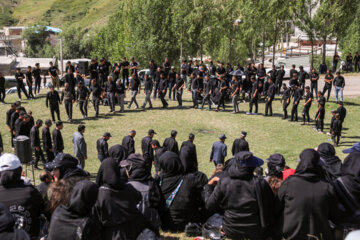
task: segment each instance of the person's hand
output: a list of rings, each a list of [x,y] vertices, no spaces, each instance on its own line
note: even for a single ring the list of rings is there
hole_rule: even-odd
[[[87,156],[85,156],[84,159],[87,160]]]
[[[138,94],[140,94],[140,90],[138,90]]]
[[[303,106],[306,106],[306,103],[304,103]]]
[[[299,103],[296,101],[295,104],[296,105]]]
[[[165,93],[165,90],[161,91],[164,93]]]
[[[217,185],[217,184],[220,179],[219,177],[213,177],[208,183],[208,185],[213,185],[213,186]]]
[[[85,100],[88,101],[89,98],[87,96]]]
[[[51,152],[53,152],[53,149],[51,148],[48,150]]]
[[[61,100],[60,102],[60,106],[62,104]]]
[[[37,151],[40,151],[40,148],[39,147],[35,147],[36,152]]]
[[[72,103],[76,102],[74,101],[76,100],[72,100]]]

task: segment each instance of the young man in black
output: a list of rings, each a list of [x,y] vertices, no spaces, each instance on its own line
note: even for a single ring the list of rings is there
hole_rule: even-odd
[[[269,112],[269,116],[272,116],[273,114],[272,107],[272,103],[275,97],[275,84],[274,84],[272,79],[270,78],[269,77],[268,82],[269,86],[267,90],[266,99],[265,112],[265,116],[268,116],[268,110]]]
[[[353,70],[353,58],[350,52],[349,52],[346,58],[347,72],[352,72]]]
[[[345,116],[346,118],[346,113],[347,113],[346,109],[343,105],[343,102],[339,102],[338,105],[338,107],[337,112],[339,113],[341,122],[344,122]]]
[[[276,92],[279,96],[280,94],[280,93],[282,86],[283,78],[285,74],[284,66],[282,65],[281,65],[279,70],[277,71],[275,84],[276,86]]]
[[[72,122],[73,104],[75,100],[75,95],[71,88],[69,87],[69,83],[65,83],[65,88],[62,90],[61,95],[61,102],[64,102],[65,109],[68,116],[68,121]]]
[[[165,78],[168,78],[168,73],[169,75],[171,66],[169,61],[168,58],[165,58],[165,60],[163,64],[162,64],[164,75],[165,73]]]
[[[318,109],[315,116],[316,124],[316,125],[314,128],[314,130],[319,131],[319,133],[323,133],[324,124],[325,112],[325,105],[326,101],[324,97],[323,96],[322,92],[319,91],[317,95],[318,95],[319,100],[318,101]]]
[[[304,70],[303,66],[301,66],[300,65],[298,74],[299,76],[299,81],[300,87],[304,93],[305,90],[306,80],[308,77],[309,79],[309,74],[305,71]]]
[[[96,115],[94,116],[98,117],[99,113],[99,109],[100,101],[102,94],[103,91],[101,87],[97,83],[95,79],[92,79],[91,81],[91,85],[89,89],[89,94],[93,93],[92,94],[92,102]]]
[[[131,72],[130,73],[131,75],[135,74],[137,77],[137,71],[138,73],[139,66],[138,62],[136,62],[134,57],[130,57],[132,58],[129,60],[131,60],[129,68]]]
[[[340,116],[338,113],[335,115],[335,119],[332,126],[332,139],[335,147],[337,147],[339,144],[341,136],[342,126],[342,121],[340,120]]]
[[[35,87],[34,91],[35,95],[38,95],[40,91],[41,83],[41,72],[40,65],[41,64],[37,63],[36,62],[35,67],[32,72],[32,74],[34,77],[35,83]]]
[[[182,99],[183,89],[185,85],[184,78],[183,78],[178,74],[176,74],[176,80],[175,84],[173,88],[173,90],[176,94],[176,96],[178,103],[178,108],[182,108]]]
[[[56,122],[56,126],[53,130],[52,134],[53,138],[53,149],[54,156],[55,158],[58,153],[62,153],[64,149],[64,142],[62,136],[61,131],[63,128],[63,124],[61,121],[57,121],[59,122]]]
[[[102,86],[106,83],[107,77],[107,69],[106,62],[104,58],[102,58],[101,60],[100,58],[100,63],[97,68],[98,73],[99,77],[100,85]]]
[[[46,106],[48,109],[50,105],[50,110],[53,122],[55,122],[55,112],[56,112],[58,120],[59,121],[61,121],[60,116],[59,104],[61,104],[61,100],[59,94],[55,89],[54,91],[54,86],[51,85],[50,87],[50,91],[47,93],[46,98]]]
[[[210,80],[209,74],[205,76],[204,89],[204,97],[202,103],[201,109],[203,109],[204,105],[207,100],[208,104],[208,108],[205,109],[207,110],[211,110],[211,101],[210,99],[212,91],[212,82]]]
[[[135,144],[134,137],[136,136],[136,132],[135,130],[131,130],[128,135],[124,137],[122,141],[122,145],[126,150],[127,156],[128,156],[133,153],[135,153]]]
[[[129,110],[131,107],[132,103],[135,103],[135,109],[139,108],[136,98],[137,94],[139,94],[141,89],[141,84],[139,79],[137,75],[134,73],[132,76],[131,81],[128,87],[128,92],[131,88],[131,98],[130,102],[128,106]]]
[[[356,52],[356,55],[354,57],[354,61],[355,69],[354,67],[355,72],[359,72],[360,70],[360,56],[358,52]]]
[[[148,135],[143,138],[141,148],[142,148],[142,152],[148,172],[151,173],[152,163],[153,165],[154,159],[154,151],[152,147],[152,140],[154,136],[156,133],[153,129],[149,129],[151,130],[148,130]]]
[[[58,75],[59,75],[59,71],[57,67],[55,66],[54,66],[53,62],[50,62],[49,64],[50,66],[48,70],[48,75],[51,77],[52,81],[52,85],[53,87],[57,87],[58,91],[60,87],[60,81]]]
[[[261,82],[257,82],[255,77],[254,74],[251,78],[252,85],[251,92],[251,97],[249,105],[249,112],[245,113],[248,115],[257,115],[258,109],[258,98],[260,94],[260,90],[259,92],[260,87],[262,88]],[[252,112],[253,106],[254,105],[255,105],[255,109],[254,113]]]
[[[284,115],[282,119],[287,119],[288,115],[287,111],[287,107],[289,106],[291,99],[291,89],[287,87],[285,83],[283,85],[282,83],[283,94],[282,96],[283,108]]]
[[[158,95],[159,90],[160,80],[161,79],[160,76],[162,72],[160,67],[159,66],[156,70],[155,74],[154,72],[153,83],[154,83],[153,88],[154,93],[153,95],[153,99],[156,99]]]
[[[51,162],[54,158],[53,148],[52,144],[52,140],[50,132],[50,128],[52,125],[52,121],[49,119],[45,121],[45,125],[43,129],[42,130],[42,135],[43,147],[47,157],[47,162]]]
[[[239,79],[235,76],[233,76],[232,79],[232,84],[231,89],[232,93],[231,94],[233,109],[233,114],[239,113],[238,101],[240,92],[241,90],[241,84]]]
[[[180,75],[183,80],[186,86],[187,78],[187,65],[186,60],[183,60],[181,65],[180,68]]]
[[[332,75],[330,70],[328,69],[324,79],[325,85],[324,83],[323,93],[325,97],[326,91],[327,93],[327,101],[329,101],[330,96],[333,82],[334,78],[334,76]]]
[[[28,94],[30,98],[34,99],[34,96],[32,91],[33,89],[32,90],[33,83],[32,70],[31,66],[28,66],[27,69],[27,71],[25,75],[26,77],[26,81],[28,88]]]
[[[35,161],[34,168],[38,170],[39,170],[38,165],[39,160],[41,160],[44,164],[45,162],[45,160],[43,152],[41,148],[40,136],[39,135],[39,130],[41,127],[43,123],[43,121],[41,120],[37,120],[35,125],[31,128],[30,134],[31,146],[35,154],[36,159]]]
[[[76,80],[74,76],[74,73],[70,71],[72,70],[68,69],[67,74],[65,76],[65,83],[68,83],[69,85],[69,87],[74,94],[75,94]]]
[[[97,140],[96,145],[97,146],[98,158],[100,161],[101,162],[105,159],[109,157],[108,146],[108,141],[112,136],[109,132],[105,132],[103,135],[103,137]],[[119,81],[121,81],[120,78]]]
[[[340,57],[336,51],[335,54],[333,57],[333,72],[335,73],[337,70],[337,65],[340,58]]]
[[[116,85],[111,76],[109,76],[107,81],[105,85],[105,92],[108,99],[109,107],[110,107],[110,111],[111,113],[115,113],[115,99]]]
[[[5,102],[5,94],[6,96],[5,89],[5,79],[0,71],[0,101],[3,105]]]
[[[198,107],[198,97],[200,94],[201,89],[200,88],[200,81],[202,81],[202,78],[201,80],[198,74],[196,77],[196,78],[193,79],[192,84],[192,88],[191,86],[192,92],[192,98],[193,102],[193,106],[196,110]]]
[[[168,86],[167,79],[165,77],[164,73],[161,73],[160,76],[160,80],[158,92],[159,93],[159,97],[163,105],[162,109],[163,108],[167,108],[168,106],[168,104],[166,100],[165,101],[166,91]]]
[[[124,111],[124,100],[126,96],[126,88],[124,84],[122,83],[121,79],[118,79],[116,83],[116,87],[115,96],[117,99],[118,103],[120,107],[120,112],[123,113]]]
[[[155,64],[154,60],[151,59],[149,62],[149,63],[150,76],[149,76],[153,81],[155,73],[157,69],[157,65]]]
[[[302,90],[295,85],[294,84],[291,88],[293,92],[293,105],[291,113],[291,117],[290,121],[298,121],[298,106],[300,103],[302,96]]]
[[[306,86],[305,89],[305,101],[303,111],[302,113],[303,117],[303,121],[302,125],[309,125],[310,123],[310,117],[309,113],[313,99],[313,95],[310,91],[310,87],[308,86]]]
[[[76,102],[78,102],[81,113],[82,113],[83,119],[87,119],[88,113],[88,105],[89,93],[90,95],[88,88],[84,86],[82,82],[79,82],[78,85],[76,97]]]
[[[228,86],[226,80],[224,76],[220,76],[220,88],[219,90],[220,98],[219,102],[217,106],[216,112],[218,112],[220,108],[221,105],[223,107],[223,111],[225,111],[225,101],[226,93]]]
[[[96,59],[92,59],[91,62],[90,66],[89,67],[90,75],[90,79],[94,79],[99,85],[98,80],[98,72],[97,70],[98,64]]]
[[[122,69],[122,74],[123,84],[126,86],[128,86],[129,82],[129,66],[131,64],[127,61],[126,57],[124,57],[122,63],[121,62],[120,66]]]
[[[296,65],[292,65],[292,68],[290,70],[290,79],[292,79],[294,74],[298,74],[298,73],[296,69]]]
[[[151,109],[152,108],[151,95],[153,87],[153,82],[151,78],[150,78],[148,74],[145,74],[144,79],[144,90],[145,98],[144,102],[142,106],[142,108],[145,108],[147,104],[148,102],[149,104],[149,109]]]
[[[175,91],[173,91],[173,88],[175,84],[176,80],[176,75],[177,73],[175,71],[174,66],[172,66],[170,72],[168,74],[169,93],[169,102],[171,99],[171,94],[173,94],[173,99],[175,102]]]
[[[186,67],[186,74],[187,78],[186,83],[186,87],[188,91],[191,91],[191,84],[192,86],[191,80],[192,82],[191,74],[193,73],[192,60],[189,60]]]
[[[311,85],[310,83],[311,89],[311,93],[314,94],[314,90],[315,90],[316,98],[317,98],[318,89],[318,85],[319,75],[316,71],[314,67],[312,70],[311,76],[310,74]]]
[[[21,90],[24,93],[28,100],[29,99],[30,99],[27,93],[27,91],[24,85],[24,83],[23,81],[25,77],[23,73],[22,73],[20,68],[17,68],[16,71],[15,77],[17,84],[17,89],[19,100],[20,102],[21,100]]]

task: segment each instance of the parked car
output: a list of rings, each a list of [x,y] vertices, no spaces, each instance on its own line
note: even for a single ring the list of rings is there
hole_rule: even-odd
[[[10,88],[6,91],[6,95],[9,94],[17,93],[17,87],[12,87]],[[27,86],[25,86],[25,88],[27,91],[28,92],[29,91],[29,87]],[[35,89],[33,86],[33,91]],[[21,91],[22,93],[22,90]]]
[[[16,86],[17,85],[17,81],[16,81],[15,77],[5,77],[5,88],[11,88]]]

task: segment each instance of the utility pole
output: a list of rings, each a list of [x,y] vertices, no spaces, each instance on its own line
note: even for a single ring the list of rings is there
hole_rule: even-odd
[[[62,38],[60,38],[60,72],[62,78],[63,75],[63,51]]]

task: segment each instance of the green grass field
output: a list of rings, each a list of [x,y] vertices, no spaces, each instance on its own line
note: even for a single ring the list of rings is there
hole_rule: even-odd
[[[280,153],[284,155],[289,166],[294,167],[301,151],[306,148],[313,148],[324,142],[329,142],[329,135],[315,133],[311,126],[300,126],[301,122],[295,123],[282,120],[282,106],[278,100],[274,102],[273,107],[275,116],[266,118],[262,115],[254,116],[248,116],[244,114],[248,109],[248,103],[239,105],[241,114],[231,114],[232,108],[228,102],[226,112],[203,111],[190,108],[193,104],[190,100],[191,95],[187,92],[184,96],[186,109],[176,110],[177,102],[170,101],[170,110],[160,110],[160,100],[154,101],[155,110],[129,110],[123,114],[109,114],[109,108],[102,106],[100,110],[101,114],[98,119],[93,118],[94,111],[90,103],[89,108],[89,120],[82,120],[79,109],[74,104],[74,119],[80,119],[71,124],[66,122],[62,133],[65,141],[65,152],[73,153],[72,135],[77,129],[78,124],[85,124],[87,128],[85,133],[88,149],[88,158],[85,169],[92,173],[96,173],[101,162],[97,159],[96,140],[102,136],[103,132],[111,132],[113,138],[109,141],[109,145],[121,144],[123,138],[132,129],[137,130],[136,143],[136,151],[141,153],[141,140],[147,133],[148,129],[153,128],[158,134],[154,137],[162,143],[165,138],[169,136],[172,129],[176,129],[178,133],[177,139],[180,145],[182,141],[187,140],[188,134],[192,132],[196,135],[195,142],[197,148],[199,163],[199,169],[210,176],[214,169],[213,164],[208,162],[212,143],[217,140],[219,134],[223,133],[227,134],[228,157],[231,158],[231,148],[233,140],[239,136],[242,129],[248,132],[247,139],[250,145],[250,150],[259,157],[266,159],[271,153]],[[354,143],[360,141],[360,130],[358,126],[360,98],[346,98],[345,105],[348,114],[344,124],[344,130],[340,148],[336,148],[338,155],[342,160],[345,156],[340,150],[350,147]],[[28,110],[32,110],[34,118],[45,120],[50,118],[50,111],[46,108],[44,95],[47,90],[42,90],[40,99],[29,101],[24,101],[23,106]],[[0,127],[4,143],[5,152],[11,152],[10,143],[10,136],[5,125],[5,114],[10,105],[0,105],[2,123]],[[337,108],[336,104],[331,101],[326,104],[326,113],[325,126],[328,131],[331,115],[330,111]],[[17,93],[6,97],[6,103],[17,101]],[[63,120],[67,119],[64,107],[61,104],[61,115]],[[264,103],[259,103],[259,113],[264,114]],[[316,106],[315,102],[311,109],[311,117],[315,116]],[[144,96],[143,92],[138,98],[139,105],[143,104]],[[170,235],[177,238],[168,239],[187,239],[180,235]],[[298,111],[301,117],[302,106]]]

